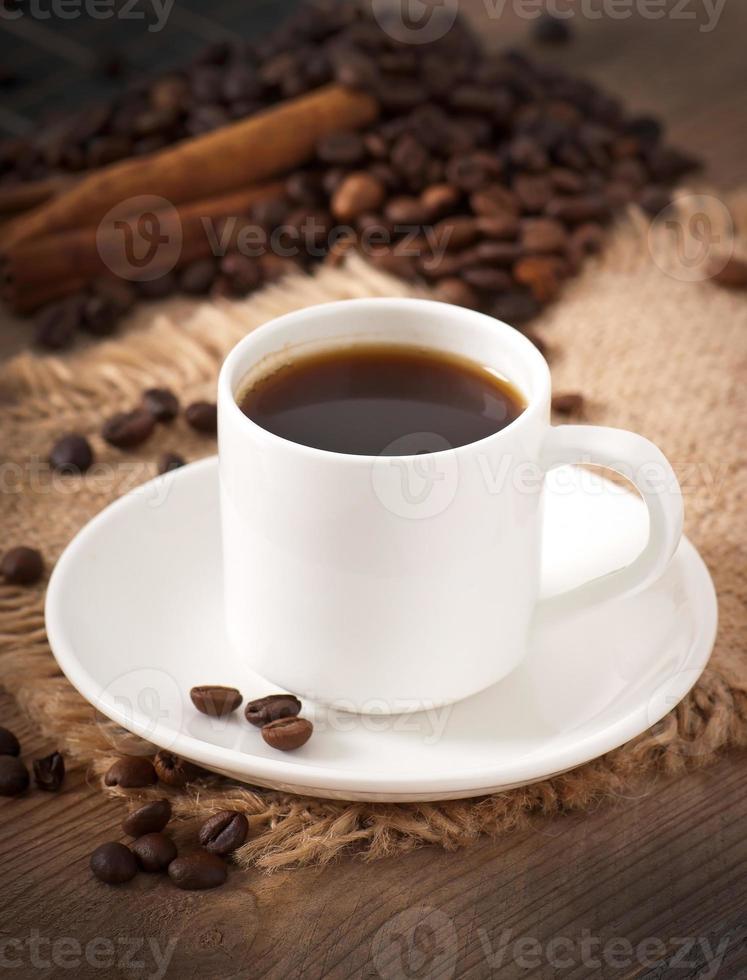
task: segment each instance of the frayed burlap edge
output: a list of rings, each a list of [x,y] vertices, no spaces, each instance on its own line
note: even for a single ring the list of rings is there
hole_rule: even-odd
[[[272,869],[310,863],[324,864],[345,850],[373,859],[431,843],[453,850],[484,834],[498,834],[525,825],[533,816],[588,809],[603,801],[651,790],[654,778],[709,764],[727,748],[747,746],[747,675],[744,658],[746,584],[740,538],[744,531],[744,471],[728,452],[725,466],[730,512],[717,514],[724,503],[701,493],[695,498],[695,526],[687,528],[714,570],[722,602],[722,630],[708,667],[692,692],[654,728],[611,753],[569,773],[525,787],[479,799],[425,804],[377,804],[333,802],[238,785],[211,776],[183,791],[168,791],[176,816],[186,821],[226,807],[246,812],[252,828],[249,840],[235,855],[240,865]],[[65,359],[21,355],[0,371],[6,464],[20,467],[29,454],[42,454],[53,435],[71,429],[96,433],[103,415],[136,403],[144,386],[169,385],[190,399],[211,393],[221,358],[244,333],[273,316],[308,304],[355,296],[414,294],[412,289],[353,258],[342,269],[322,268],[314,277],[294,276],[242,302],[185,308],[166,304],[158,314],[146,311],[125,338],[105,342]],[[728,321],[729,328],[705,354],[688,338],[688,354],[708,363],[714,382],[729,388],[728,364],[747,355],[744,302],[707,283],[683,283],[666,276],[649,260],[642,221],[635,216],[617,231],[602,260],[593,262],[538,325],[554,351],[553,374],[589,393],[591,421],[630,424],[661,442],[677,466],[678,446],[657,433],[655,422],[625,417],[632,391],[610,392],[610,370],[619,382],[625,355],[617,351],[618,364],[611,364],[604,336],[614,352],[622,297],[643,294],[650,324],[656,325],[655,304],[663,304],[692,320],[707,316],[709,331]],[[0,652],[3,684],[41,729],[98,778],[119,753],[149,751],[145,744],[97,715],[60,674],[45,638],[42,590],[0,586]],[[72,496],[61,504],[40,473],[41,490],[2,494],[7,540],[40,544],[51,561],[77,528],[133,481],[153,475],[153,449],[132,459],[124,476],[111,452],[93,436],[100,457],[112,459],[113,472],[104,487],[87,476],[68,489]],[[662,347],[663,337],[636,338],[634,329],[627,346],[641,344],[639,377],[662,366],[650,363],[653,349],[668,362],[677,351]],[[215,449],[184,429],[172,437],[192,459]],[[744,398],[730,398],[722,425],[732,432],[744,410]],[[165,795],[160,787],[145,791],[106,790],[109,794],[140,799]],[[600,326],[592,337],[578,321],[588,309]],[[733,214],[747,216],[747,196],[731,200]]]

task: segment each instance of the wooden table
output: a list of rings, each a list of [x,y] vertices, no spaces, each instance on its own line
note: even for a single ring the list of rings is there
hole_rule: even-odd
[[[83,773],[72,773],[58,797],[34,792],[21,799],[1,801],[0,967],[17,977],[99,976],[140,977],[387,977],[678,978],[747,976],[747,795],[744,791],[745,754],[736,754],[708,769],[651,787],[645,795],[618,800],[591,813],[535,822],[531,829],[480,843],[452,855],[430,848],[370,865],[351,859],[324,870],[308,869],[269,876],[235,873],[221,892],[179,893],[160,877],[143,875],[115,891],[91,880],[86,861],[93,846],[118,836],[122,807],[88,786]],[[664,116],[674,140],[706,157],[709,177],[720,188],[740,183],[747,154],[745,36],[747,5],[728,0],[716,31],[702,32],[703,5],[692,0],[683,9],[701,20],[602,19],[577,21],[576,41],[547,55],[582,71],[619,93],[636,109]],[[486,21],[482,0],[463,3],[493,43],[515,43],[527,34],[527,22],[507,12],[500,21]],[[27,758],[52,750],[5,696],[0,701],[0,719],[19,733]],[[23,328],[4,330],[3,353],[18,349]]]

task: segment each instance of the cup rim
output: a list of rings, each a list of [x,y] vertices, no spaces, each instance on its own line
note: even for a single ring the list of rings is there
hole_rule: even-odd
[[[517,329],[502,321],[481,312],[438,301],[414,297],[365,297],[331,301],[304,307],[268,320],[241,338],[227,354],[220,369],[218,381],[218,404],[219,420],[222,412],[227,411],[255,436],[268,444],[319,459],[326,458],[337,463],[366,464],[379,460],[411,461],[415,459],[433,458],[476,451],[529,423],[549,405],[551,383],[549,366],[541,353],[533,343]],[[448,306],[456,320],[468,319],[487,329],[510,332],[512,341],[524,356],[532,377],[532,395],[521,392],[526,399],[526,406],[519,416],[502,429],[478,440],[459,446],[428,453],[392,456],[386,454],[374,455],[343,453],[304,445],[277,435],[262,427],[242,412],[236,400],[231,382],[236,365],[260,332],[278,329],[292,321],[316,318],[330,308],[347,308],[353,313],[372,304],[397,308],[417,308],[422,311],[443,314],[443,308]]]

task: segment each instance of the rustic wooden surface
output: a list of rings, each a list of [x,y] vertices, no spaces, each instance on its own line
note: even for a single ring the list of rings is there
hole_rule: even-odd
[[[20,800],[0,800],[0,970],[16,977],[92,976],[201,978],[216,977],[502,977],[688,978],[747,977],[747,802],[744,754],[587,814],[536,822],[533,828],[450,855],[431,848],[369,865],[351,859],[324,870],[303,870],[269,876],[236,872],[219,892],[179,893],[160,877],[143,875],[115,891],[91,879],[86,858],[96,844],[117,837],[123,809],[86,784],[85,773],[73,772],[57,797],[32,791]],[[575,43],[548,56],[577,67],[625,97],[637,109],[663,115],[675,140],[706,157],[710,181],[725,188],[743,181],[747,142],[744,114],[747,74],[744,46],[747,5],[727,0],[717,31],[703,33],[704,4],[692,1],[679,7],[700,19],[646,21],[639,18],[578,21]],[[0,720],[19,732],[27,760],[51,749],[5,695],[1,697]],[[469,0],[476,20],[496,42],[515,43],[527,35],[527,24],[506,12],[500,22],[486,22],[482,0]],[[6,320],[0,338],[0,353],[10,353],[22,344],[25,328]]]

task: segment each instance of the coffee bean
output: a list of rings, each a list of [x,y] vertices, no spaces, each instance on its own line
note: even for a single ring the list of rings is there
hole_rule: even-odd
[[[513,214],[497,214],[495,215],[479,215],[474,220],[479,232],[489,238],[500,240],[514,240],[519,232],[519,219]]]
[[[338,131],[326,135],[319,140],[316,147],[316,152],[319,159],[326,163],[337,165],[352,166],[364,159],[367,154],[366,147],[363,138],[359,133]]]
[[[186,461],[181,455],[171,452],[165,452],[159,456],[157,468],[158,475],[162,475],[182,467],[186,465]]]
[[[49,458],[50,465],[59,472],[80,474],[88,470],[94,461],[94,455],[90,444],[84,436],[76,434],[70,434],[60,438],[53,446]]]
[[[545,13],[534,22],[532,33],[534,40],[542,44],[553,45],[562,45],[567,43],[571,40],[572,34],[568,19],[552,16],[551,14]]]
[[[168,874],[172,881],[177,887],[187,890],[197,890],[213,888],[222,885],[227,877],[227,867],[225,862],[217,855],[202,851],[197,851],[175,858],[168,867]]]
[[[437,218],[456,207],[461,197],[460,189],[448,183],[439,183],[427,187],[420,196],[420,201],[431,219]]]
[[[476,215],[494,218],[516,218],[519,212],[519,203],[514,193],[504,186],[497,184],[492,184],[470,195],[470,207]]]
[[[20,745],[19,741],[13,732],[0,725],[0,755],[18,756],[20,753]]]
[[[540,213],[547,206],[552,194],[552,185],[547,175],[521,173],[514,178],[512,184],[512,189],[523,211],[530,214]],[[552,214],[548,210],[548,216],[558,217]]]
[[[471,154],[453,157],[449,162],[446,168],[446,177],[449,182],[467,193],[478,193],[493,184],[496,178],[500,176],[503,168],[498,157],[485,153],[475,153]]]
[[[215,403],[204,401],[198,401],[188,405],[185,411],[185,417],[188,424],[197,432],[208,435],[216,435],[217,431],[217,407]]]
[[[710,278],[719,285],[734,289],[744,289],[747,285],[747,261],[732,254],[724,264],[722,256],[717,256],[712,260]]]
[[[516,168],[533,173],[541,173],[549,167],[549,158],[541,144],[530,136],[520,135],[511,141],[508,147],[508,153],[510,161]]]
[[[467,267],[462,271],[462,277],[466,283],[477,289],[492,293],[500,293],[508,290],[511,285],[511,279],[507,272],[496,267],[475,265]]]
[[[165,827],[171,818],[172,810],[170,802],[166,799],[159,799],[147,803],[130,812],[123,821],[122,828],[125,834],[134,838],[138,838],[144,835],[159,832]]]
[[[123,844],[116,842],[110,842],[101,845],[94,850],[90,858],[90,867],[95,877],[108,884],[120,884],[131,880],[137,873],[137,862],[131,850]]]
[[[261,726],[281,718],[297,716],[301,709],[301,701],[292,694],[273,694],[248,702],[244,712],[247,721],[256,726]]]
[[[107,420],[102,429],[102,438],[111,445],[121,449],[130,449],[139,446],[149,438],[154,431],[155,420],[150,411],[141,408],[131,411],[118,413]]]
[[[170,389],[162,388],[152,388],[144,391],[141,407],[150,413],[156,422],[167,423],[175,419],[179,411],[179,402],[177,397]]]
[[[166,750],[160,750],[154,758],[153,765],[158,779],[163,783],[170,786],[180,788],[200,777],[205,772],[200,767]]]
[[[384,210],[384,218],[393,225],[419,225],[429,221],[429,213],[418,197],[398,196],[390,199],[387,203]]]
[[[479,308],[480,303],[476,292],[469,284],[459,277],[447,277],[440,280],[434,290],[434,298],[440,301],[473,309]]]
[[[219,270],[231,294],[238,297],[242,296],[258,287],[261,281],[261,270],[259,264],[255,258],[236,252],[232,252],[224,256],[219,262]]]
[[[32,585],[39,581],[44,572],[44,563],[41,553],[35,549],[24,546],[16,546],[5,553],[0,564],[0,573],[7,583],[17,585]]]
[[[583,409],[584,403],[584,399],[582,394],[575,392],[567,392],[553,395],[551,401],[552,410],[563,415],[580,415]]]
[[[432,235],[440,247],[450,250],[460,250],[473,243],[479,235],[479,230],[476,220],[470,216],[456,216],[449,218],[445,218],[436,223],[433,227]]]
[[[272,747],[283,751],[294,750],[305,744],[309,739],[313,731],[313,724],[304,718],[296,717],[284,717],[264,725],[261,730],[262,736],[266,743]]]
[[[511,290],[496,298],[492,304],[490,312],[495,318],[513,326],[523,324],[537,315],[541,309],[541,305],[533,295],[527,290]]]
[[[178,282],[179,288],[184,292],[190,295],[203,295],[208,293],[216,278],[216,264],[212,258],[196,260],[184,266],[179,273]]]
[[[69,348],[73,343],[77,329],[80,324],[78,311],[69,301],[46,306],[37,317],[35,335],[35,342],[38,346],[57,351]]]
[[[242,701],[242,695],[236,688],[214,685],[202,685],[193,687],[190,691],[190,697],[197,710],[212,717],[225,717],[238,708]]]
[[[546,209],[547,216],[569,224],[577,224],[585,222],[603,222],[609,219],[611,209],[608,201],[600,195],[555,198],[548,202]]]
[[[155,300],[162,299],[172,294],[176,288],[177,284],[177,280],[175,274],[170,272],[153,279],[138,281],[136,285],[139,295],[146,300]]]
[[[16,755],[0,755],[0,796],[14,796],[19,795],[27,789],[29,784],[29,774],[23,762]]]
[[[386,194],[385,188],[381,181],[369,173],[361,172],[355,172],[347,176],[338,187],[331,200],[331,209],[334,216],[339,220],[345,222],[353,221],[359,216],[367,212],[377,211],[383,202]]]
[[[237,811],[225,810],[217,813],[207,819],[200,828],[198,835],[199,842],[210,853],[221,855],[226,855],[234,851],[245,842],[249,827],[247,817]]]
[[[124,756],[113,763],[105,775],[104,780],[106,786],[119,786],[123,788],[133,788],[146,786],[157,782],[157,776],[153,765],[149,759],[141,756]]]
[[[130,846],[139,866],[143,871],[153,873],[165,871],[177,855],[177,849],[172,839],[166,834],[159,832],[151,832],[138,837]]]
[[[526,251],[536,253],[558,252],[563,250],[569,240],[565,229],[561,223],[551,219],[537,218],[523,220],[521,228],[521,244]]]
[[[111,335],[117,327],[121,314],[111,299],[104,295],[93,293],[85,298],[81,308],[80,321],[80,328],[96,337],[103,337]]]
[[[60,753],[56,751],[47,756],[33,761],[33,770],[36,783],[39,788],[46,791],[54,792],[59,790],[65,777],[65,765],[63,757]]]
[[[555,298],[559,290],[561,282],[561,267],[557,258],[550,256],[529,256],[518,261],[513,268],[513,276],[518,283],[528,286],[540,303],[545,303]]]

